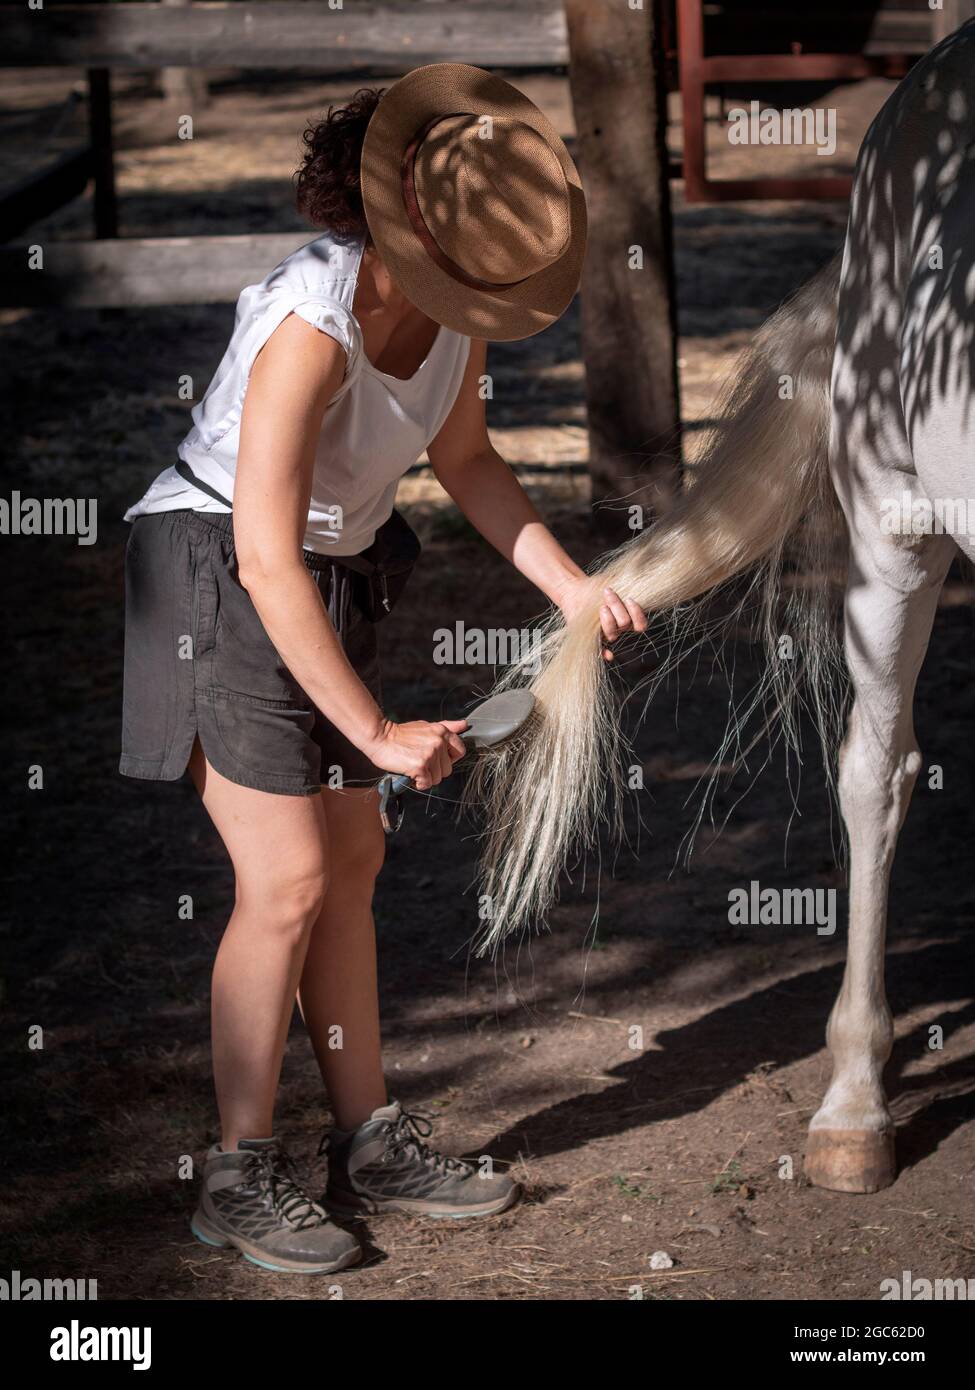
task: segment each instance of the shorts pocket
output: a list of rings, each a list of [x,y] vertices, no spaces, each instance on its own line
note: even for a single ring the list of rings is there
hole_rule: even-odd
[[[210,616],[209,657],[209,685],[238,699],[262,701],[266,707],[298,708],[309,703],[305,694],[282,660],[266,631],[250,597],[237,578],[235,558],[231,551],[220,564],[213,565],[200,592],[200,603]]]
[[[272,699],[230,689],[223,686],[211,685],[200,692],[207,698],[235,701],[260,708],[295,713],[313,713],[310,707],[306,710],[302,708],[299,701],[293,698],[279,699]]]
[[[320,752],[311,735],[315,722],[314,711],[288,700],[276,700],[230,691],[218,686],[210,686],[200,691],[201,700],[210,716],[215,733],[226,754],[242,770],[280,785],[297,781],[313,785],[319,781]]]
[[[123,672],[122,755],[148,765],[163,765],[179,728],[182,708],[180,663],[182,654],[181,638],[192,621],[181,599],[185,591],[187,556],[163,518],[137,518],[126,543],[124,562],[125,600],[125,634]],[[192,675],[188,675],[188,687],[192,691]]]

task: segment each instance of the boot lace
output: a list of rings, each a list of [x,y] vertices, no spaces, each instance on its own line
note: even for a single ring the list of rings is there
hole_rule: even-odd
[[[422,1163],[439,1171],[445,1175],[471,1172],[470,1165],[464,1161],[440,1153],[434,1150],[425,1142],[433,1133],[433,1118],[424,1112],[409,1112],[402,1110],[399,1119],[389,1132],[386,1144],[386,1160],[392,1162],[399,1157],[414,1157]]]
[[[298,1230],[319,1225],[328,1220],[328,1214],[321,1205],[309,1197],[298,1180],[293,1160],[280,1149],[269,1149],[252,1153],[252,1175],[255,1186],[265,1204],[285,1223]]]

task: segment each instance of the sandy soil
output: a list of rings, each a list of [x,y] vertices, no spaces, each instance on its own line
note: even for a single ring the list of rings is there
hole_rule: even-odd
[[[677,867],[695,781],[713,751],[728,697],[722,681],[702,678],[661,694],[636,738],[648,785],[631,819],[635,848],[603,861],[597,926],[594,864],[567,883],[550,931],[495,966],[468,958],[476,920],[471,888],[476,842],[452,817],[455,791],[411,805],[406,826],[391,843],[377,904],[389,1080],[396,1096],[438,1115],[437,1140],[449,1152],[492,1153],[525,1183],[523,1204],[497,1221],[461,1226],[394,1218],[368,1223],[369,1263],[342,1280],[346,1298],[560,1300],[628,1298],[636,1285],[648,1299],[878,1299],[880,1279],[909,1270],[928,1277],[975,1277],[973,1150],[975,903],[965,850],[971,839],[970,592],[957,580],[946,594],[918,695],[918,728],[927,761],[947,768],[943,792],[919,787],[902,842],[892,896],[889,986],[898,1035],[890,1071],[902,1172],[891,1190],[866,1198],[811,1190],[800,1177],[805,1128],[829,1076],[822,1030],[840,978],[844,941],[800,929],[729,926],[728,891],[756,877],[765,885],[843,886],[831,855],[830,810],[814,760],[807,769],[784,860],[791,799],[775,759],[740,803],[747,777],[719,794],[724,834],[703,833],[689,871]],[[4,1064],[8,1173],[2,1196],[3,1264],[26,1272],[97,1277],[102,1298],[318,1299],[318,1285],[265,1274],[189,1238],[192,1184],[175,1176],[182,1155],[200,1156],[215,1135],[208,1069],[207,978],[232,888],[227,864],[188,785],[142,786],[116,776],[121,647],[122,509],[170,459],[187,420],[175,386],[181,372],[204,384],[223,348],[233,310],[216,308],[3,315],[9,479],[20,491],[99,497],[99,544],[84,550],[61,538],[8,541],[6,715],[13,742],[3,838],[14,847],[6,887]],[[296,227],[287,197],[298,127],[335,91],[313,82],[255,83],[223,76],[190,144],[172,140],[172,116],[141,79],[119,84],[120,184],[124,235],[225,232]],[[683,403],[690,452],[718,385],[751,328],[840,243],[845,209],[821,203],[686,206],[676,198]],[[454,710],[490,673],[433,666],[430,633],[443,622],[520,626],[538,607],[537,596],[475,537],[421,469],[404,483],[401,500],[426,541],[426,559],[382,638],[392,715]],[[493,350],[492,432],[567,545],[583,561],[595,552],[586,512],[586,437],[576,311],[543,337]],[[315,1186],[313,1154],[327,1110],[304,1033],[296,1023],[288,1046],[278,1126]],[[32,141],[66,90],[60,78],[24,76],[13,82],[2,121]],[[888,88],[864,83],[837,96],[842,136],[835,167],[849,167],[862,130]],[[523,82],[570,134],[565,82],[540,76]],[[32,236],[88,236],[90,211],[82,202],[54,216]],[[741,167],[714,129],[716,169]],[[24,791],[24,767],[44,765],[44,791]],[[45,1050],[27,1051],[23,1038],[30,1024],[45,1028]],[[754,663],[744,637],[733,652],[744,682]],[[944,1026],[944,1051],[927,1050],[929,1025]],[[194,920],[178,920],[177,898],[192,894]],[[649,1257],[663,1249],[675,1263],[655,1272]],[[628,1048],[631,1026],[643,1028],[643,1051]]]

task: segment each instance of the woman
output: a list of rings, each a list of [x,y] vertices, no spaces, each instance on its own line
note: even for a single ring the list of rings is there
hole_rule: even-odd
[[[442,485],[488,541],[569,615],[585,600],[590,581],[552,537],[487,437],[481,389],[487,339],[528,337],[559,317],[577,289],[585,241],[585,206],[578,175],[553,127],[509,84],[462,64],[416,69],[384,95],[366,91],[307,132],[298,203],[325,232],[241,296],[230,344],[178,456],[126,517],[134,523],[127,550],[126,646],[122,773],[170,781],[188,770],[234,864],[236,901],[215,962],[212,992],[213,1064],[222,1135],[207,1157],[193,1234],[278,1271],[329,1272],[359,1260],[359,1243],[328,1216],[394,1210],[453,1217],[500,1212],[518,1196],[514,1182],[433,1151],[427,1121],[407,1113],[386,1093],[381,1058],[372,895],[384,848],[375,783],[383,771],[410,775],[421,790],[438,785],[463,752],[464,719],[393,724],[382,711],[373,617],[383,609],[369,570],[402,548],[403,525],[392,512],[397,481],[425,450]],[[273,1104],[296,993],[337,1125],[328,1137],[329,1183],[321,1204],[303,1191],[273,1130]],[[607,641],[646,622],[640,609],[607,592],[603,627]]]

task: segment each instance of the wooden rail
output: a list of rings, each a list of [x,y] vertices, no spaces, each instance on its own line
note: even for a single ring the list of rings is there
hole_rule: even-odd
[[[347,0],[338,8],[332,0],[309,0],[305,3],[205,3],[174,6],[170,3],[58,4],[49,2],[35,10],[24,4],[0,5],[0,67],[83,67],[88,70],[90,144],[35,174],[0,199],[0,240],[6,240],[81,193],[89,176],[94,178],[94,234],[101,240],[117,235],[117,219],[110,100],[110,74],[115,69],[226,67],[399,74],[425,62],[458,61],[511,69],[555,66],[569,61],[562,0],[527,7],[518,0],[493,0],[489,10],[472,0]],[[25,282],[21,293],[38,294],[38,288]],[[3,294],[18,293],[8,281]]]
[[[109,86],[111,70],[177,67],[228,67],[398,74],[426,62],[463,61],[490,68],[522,69],[565,65],[569,57],[563,0],[493,0],[489,7],[474,0],[366,0],[309,0],[305,3],[101,3],[60,5],[49,1],[40,9],[0,4],[0,67],[80,67],[88,69],[91,144],[35,175],[0,200],[0,237],[9,238],[78,194],[89,174],[95,178],[95,242],[46,244],[44,270],[29,270],[26,247],[0,248],[0,304],[96,306],[186,304],[229,301],[313,233],[113,241],[116,225]],[[925,16],[881,9],[870,23],[870,56],[806,54],[705,56],[701,0],[675,0],[682,19],[680,66],[685,118],[684,173],[688,197],[845,196],[849,180],[738,181],[718,185],[705,176],[702,102],[707,82],[792,77],[855,77],[877,72],[899,73],[908,66],[899,44],[919,53],[926,46],[918,28]],[[972,0],[944,0],[958,9]]]
[[[30,268],[32,246],[0,247],[0,304],[19,307],[64,306],[84,308],[138,306],[187,305],[235,301],[244,286],[261,281],[276,264],[317,235],[312,231],[250,235],[108,240],[84,242],[50,241],[40,246],[44,261],[39,268]]]
[[[343,72],[361,68],[378,73],[399,73],[426,62],[457,61],[511,69],[567,65],[568,47],[562,0],[490,0],[345,0],[341,8],[333,8],[328,0],[307,0],[303,3],[262,3],[258,0],[233,0],[229,3],[193,3],[177,8],[163,3],[59,4],[47,0],[42,10],[29,9],[26,4],[0,4],[0,67],[72,66],[126,69],[173,67],[301,68]],[[931,11],[852,4],[849,15],[865,28],[867,56],[923,50],[931,43]],[[786,31],[788,8],[753,8],[747,14],[760,33]],[[825,41],[838,19],[827,11],[819,20]],[[950,9],[965,5],[965,0],[943,0],[944,10],[934,11],[934,24]],[[719,20],[725,6],[711,6]],[[723,22],[734,22],[730,9]]]
[[[546,67],[569,62],[562,0],[528,7],[515,0],[493,0],[488,4],[448,0],[417,4],[409,0],[346,0],[340,10],[321,0],[316,3],[235,3],[197,3],[176,9],[160,3],[46,5],[42,10],[0,4],[0,67],[77,66],[117,69],[173,67],[305,68],[323,72],[363,70],[399,74],[421,64],[451,61],[506,68]]]

